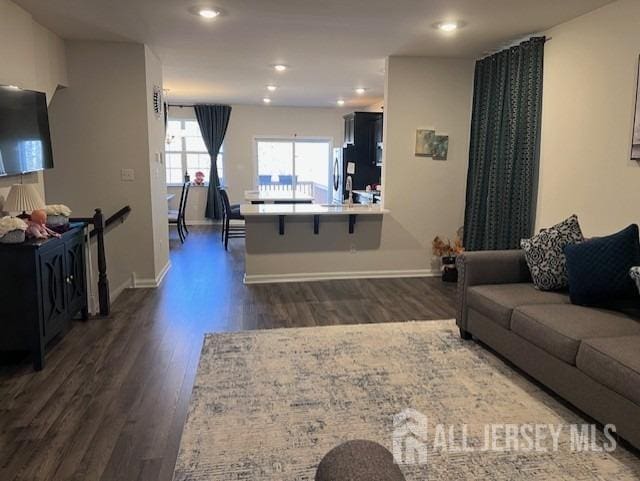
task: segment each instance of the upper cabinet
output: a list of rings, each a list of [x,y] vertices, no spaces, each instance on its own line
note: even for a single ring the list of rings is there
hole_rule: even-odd
[[[370,112],[355,112],[344,116],[344,146],[353,145],[357,153],[358,162],[367,163],[371,165],[379,165],[381,161],[381,155],[379,158],[378,153],[382,148],[382,136],[383,114]]]
[[[383,159],[383,118],[382,113],[379,118],[375,122],[374,132],[375,142],[375,161],[377,166],[381,166]]]
[[[354,136],[355,128],[355,113],[344,116],[344,146],[350,145],[354,145],[355,139],[355,134]]]

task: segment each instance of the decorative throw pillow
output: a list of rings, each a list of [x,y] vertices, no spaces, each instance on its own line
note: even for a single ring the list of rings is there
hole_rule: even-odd
[[[543,230],[538,234],[529,239],[521,239],[521,245],[534,284],[538,289],[546,291],[567,288],[568,280],[564,248],[568,245],[582,242],[584,238],[576,214],[560,223],[550,228]]]
[[[605,305],[617,300],[637,297],[638,293],[629,273],[632,267],[640,265],[640,243],[638,226],[634,224],[617,233],[606,237],[596,238],[574,245],[568,245],[565,249],[569,279],[569,292],[572,303],[586,306]]]
[[[640,294],[640,266],[635,266],[630,269],[630,275],[631,277],[634,281],[639,292]]]

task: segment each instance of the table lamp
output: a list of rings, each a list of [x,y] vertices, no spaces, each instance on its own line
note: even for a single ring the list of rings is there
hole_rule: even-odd
[[[30,216],[26,213],[45,208],[45,204],[44,202],[35,188],[32,184],[14,184],[11,188],[2,209],[7,212],[22,212],[22,214],[17,217],[23,218],[27,218]]]

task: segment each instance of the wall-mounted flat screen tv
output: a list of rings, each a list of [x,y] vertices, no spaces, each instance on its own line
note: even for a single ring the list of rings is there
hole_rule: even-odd
[[[44,93],[16,88],[11,86],[0,86],[0,176],[16,175],[53,168],[53,161],[46,98]]]

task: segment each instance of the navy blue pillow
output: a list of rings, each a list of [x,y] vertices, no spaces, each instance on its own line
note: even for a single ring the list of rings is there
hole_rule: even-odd
[[[621,299],[627,299],[639,296],[633,281],[629,275],[630,268],[636,265],[640,265],[640,249],[639,230],[638,225],[634,224],[617,233],[609,236],[588,240],[581,243],[566,246],[564,251],[566,256],[570,297],[572,303],[587,306],[606,305]]]

